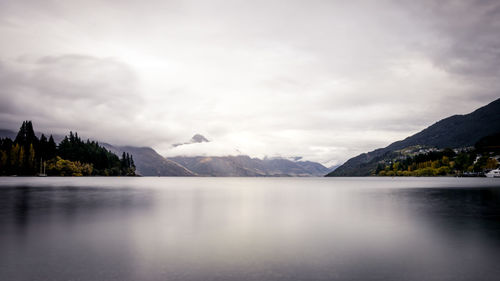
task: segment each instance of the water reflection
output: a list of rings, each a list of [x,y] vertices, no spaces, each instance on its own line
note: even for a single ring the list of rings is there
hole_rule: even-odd
[[[28,223],[29,203],[29,198],[30,192],[26,189],[21,189],[21,192],[15,192],[14,207],[13,211],[15,215],[16,225],[18,229],[19,234],[23,234],[25,227]],[[1,200],[1,202],[10,202],[7,200]]]
[[[151,208],[152,200],[154,193],[150,190],[123,188],[76,187],[49,187],[9,186],[0,188],[0,201],[2,205],[0,209],[0,221],[6,226],[12,224],[16,226],[16,235],[21,237],[29,226],[44,223],[48,223],[53,220],[69,224],[73,224],[77,220],[93,219],[93,216],[98,216],[108,212],[120,212],[124,213],[139,209]]]
[[[126,179],[45,179],[40,182],[27,178],[0,182],[0,225],[2,229],[0,239],[0,275],[7,280],[327,280],[496,280],[498,273],[496,259],[500,251],[500,187],[497,182],[448,179],[256,179],[158,178]]]

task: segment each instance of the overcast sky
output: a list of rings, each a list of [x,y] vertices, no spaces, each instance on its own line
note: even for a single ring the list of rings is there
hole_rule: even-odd
[[[17,130],[23,120],[32,120],[37,131],[65,134],[70,130],[114,144],[151,146],[164,155],[222,155],[243,153],[253,156],[299,156],[328,165],[340,163],[357,154],[390,144],[422,129],[447,116],[467,113],[500,97],[500,1],[323,1],[319,0],[187,1],[166,0],[158,1],[45,1],[0,0],[0,127]],[[178,146],[173,149],[172,144],[188,141],[197,132],[213,141],[209,143]]]

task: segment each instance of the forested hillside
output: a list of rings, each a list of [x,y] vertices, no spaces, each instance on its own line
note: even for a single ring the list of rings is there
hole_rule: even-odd
[[[124,152],[121,158],[102,147],[97,142],[88,140],[84,141],[79,137],[77,133],[73,134],[71,131],[57,146],[51,134],[48,138],[43,134],[38,138],[35,134],[31,121],[24,121],[14,140],[7,138],[0,139],[0,175],[13,175],[32,176],[41,173],[45,171],[47,175],[54,176],[116,176],[135,175],[135,166],[132,156]]]
[[[451,148],[459,148],[472,147],[477,142],[483,138],[500,132],[500,98],[470,113],[463,115],[454,115],[439,121],[425,129],[403,140],[395,142],[384,148],[380,148],[370,152],[361,154],[348,160],[341,166],[326,176],[366,176],[373,175],[380,164],[400,156],[397,151],[407,148],[417,146],[440,149]]]

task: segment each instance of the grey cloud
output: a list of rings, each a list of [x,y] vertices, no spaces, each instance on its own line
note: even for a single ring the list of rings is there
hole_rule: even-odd
[[[406,7],[418,19],[434,33],[436,37],[431,50],[425,50],[431,53],[437,65],[451,72],[467,76],[496,77],[500,74],[500,37],[496,35],[500,34],[500,2],[493,0],[478,0],[456,1],[449,0],[447,1],[413,1]]]
[[[448,115],[468,112],[498,97],[500,86],[499,32],[500,20],[498,1],[329,1],[325,0],[253,1],[97,1],[0,1],[0,28],[2,60],[0,64],[0,126],[17,129],[21,120],[31,118],[44,129],[78,130],[108,141],[154,146],[166,153],[172,143],[181,142],[198,132],[214,139],[214,149],[239,148],[251,155],[290,155],[323,161],[341,161],[355,154],[384,145],[413,133]]]
[[[94,131],[92,127],[121,124],[126,120],[131,120],[140,107],[142,99],[137,90],[138,79],[133,71],[125,64],[113,59],[78,55],[63,55],[39,58],[34,61],[21,59],[7,63],[2,63],[0,69],[0,79],[2,86],[0,90],[0,101],[2,105],[3,125],[9,128],[17,127],[20,120],[33,119],[37,125],[39,120],[44,120],[43,126],[48,126],[57,129],[61,128],[86,130],[90,132]]]
[[[88,101],[90,105],[97,106],[101,104],[112,103],[128,107],[135,104],[139,96],[137,90],[137,76],[129,66],[113,59],[107,58],[97,58],[89,56],[77,55],[64,55],[55,57],[45,57],[41,58],[35,62],[35,68],[29,75],[27,83],[35,85],[38,90],[48,96],[54,97],[58,99],[83,100]],[[121,106],[116,106],[117,109]]]

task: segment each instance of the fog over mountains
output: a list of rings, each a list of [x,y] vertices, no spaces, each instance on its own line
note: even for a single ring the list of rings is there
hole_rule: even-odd
[[[462,115],[454,115],[439,121],[425,129],[403,140],[395,142],[384,148],[361,154],[350,159],[338,168],[334,167],[328,168],[319,163],[308,161],[302,161],[300,156],[288,159],[280,157],[266,157],[261,159],[242,154],[238,155],[216,156],[210,155],[211,151],[204,151],[198,155],[180,155],[165,157],[159,154],[152,147],[121,146],[105,143],[101,143],[104,147],[115,154],[120,155],[124,152],[131,154],[134,158],[138,174],[145,176],[231,176],[235,177],[244,176],[322,176],[328,174],[327,176],[366,176],[371,175],[378,164],[395,156],[395,151],[414,146],[418,146],[434,148],[459,148],[472,146],[482,138],[500,132],[500,98],[468,114]],[[171,145],[174,149],[211,143],[208,139],[200,134],[195,134],[189,141]],[[17,133],[6,129],[0,129],[0,137],[14,138]],[[59,135],[53,135],[57,143],[63,138]]]
[[[230,176],[234,177],[245,176],[322,176],[332,170],[318,163],[309,161],[300,161],[301,157],[297,157],[291,160],[277,157],[260,159],[250,157],[245,155],[231,156],[179,156],[166,158],[158,153],[151,147],[121,146],[105,143],[101,143],[106,149],[119,156],[124,152],[128,153],[133,156],[135,162],[137,174],[144,176]],[[200,134],[196,134],[187,142],[183,143],[173,144],[173,147],[209,142],[209,140]],[[15,138],[16,133],[10,130],[4,129],[0,129],[0,138]],[[54,135],[56,142],[59,142],[64,138],[59,135]]]
[[[182,143],[177,143],[172,145],[173,147],[177,147],[182,145],[186,145],[196,143],[198,143],[211,142],[202,135],[200,134],[195,134],[188,142]]]
[[[144,176],[211,176],[226,177],[255,176],[323,176],[332,170],[318,163],[309,161],[297,161],[281,158],[252,158],[246,155],[230,156],[189,156],[163,157],[150,147],[116,146],[108,144],[102,144],[108,149],[116,154],[121,155],[121,153],[126,152],[133,155],[137,169],[137,173]],[[192,140],[198,139],[201,142],[207,142],[207,138],[197,134]],[[176,144],[176,146],[189,144],[191,143]]]
[[[105,148],[118,155],[121,155],[124,151],[132,155],[135,162],[137,174],[144,176],[194,176],[195,174],[181,165],[166,158],[160,155],[153,149],[149,147],[120,146],[114,146],[110,144],[103,144]]]
[[[318,163],[307,161],[293,161],[281,158],[262,159],[254,158],[244,155],[239,156],[211,157],[207,156],[189,157],[175,157],[167,158],[182,165],[192,171],[201,176],[322,176],[331,170]]]

